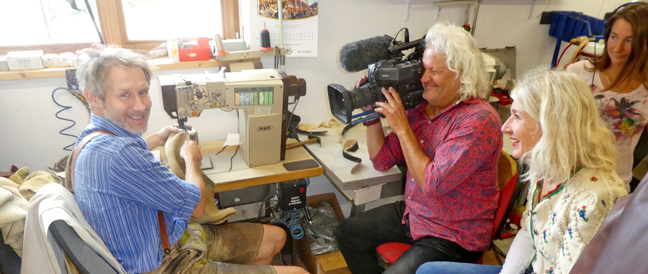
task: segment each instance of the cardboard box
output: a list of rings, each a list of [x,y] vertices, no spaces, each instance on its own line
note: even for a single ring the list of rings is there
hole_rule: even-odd
[[[0,55],[0,71],[7,71],[9,70],[7,61],[6,60],[6,56],[4,55]]]
[[[58,54],[54,54],[50,53],[48,54],[44,54],[42,57],[44,66],[47,68],[53,68],[60,67],[59,56]]]
[[[29,51],[11,51],[7,53],[6,57],[9,70],[20,70],[39,69],[43,69],[44,67],[42,58],[43,52],[42,50],[33,50]]]
[[[59,54],[59,61],[60,67],[76,67],[77,57],[75,53],[71,52],[64,52]]]
[[[309,272],[312,274],[349,274],[351,273],[347,267],[347,265],[340,251],[318,255],[313,255],[307,242],[307,238],[305,236],[303,239],[295,242],[297,253]],[[339,220],[343,220],[344,216],[334,193],[326,193],[324,194],[316,195],[307,197],[307,204],[312,207],[319,205],[323,201],[329,202],[339,219]]]

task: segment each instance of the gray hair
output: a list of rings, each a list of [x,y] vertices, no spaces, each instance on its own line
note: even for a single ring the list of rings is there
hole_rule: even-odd
[[[616,171],[617,155],[614,136],[601,117],[600,112],[589,87],[582,79],[573,73],[561,71],[552,71],[547,68],[537,68],[525,74],[520,81],[519,85],[512,91],[511,98],[540,125],[542,136],[538,142],[521,160],[528,163],[529,169],[522,177],[532,180],[541,179],[560,181],[565,181],[578,166],[606,171]]]
[[[145,75],[149,86],[151,80],[153,68],[147,61],[143,55],[134,52],[130,50],[114,46],[107,46],[103,48],[98,48],[94,47],[80,50],[79,60],[88,59],[77,68],[76,74],[79,84],[81,90],[87,90],[102,100],[105,100],[105,90],[109,83],[108,75],[111,69],[115,66],[129,67],[134,66],[141,68]]]
[[[426,37],[426,46],[432,48],[435,54],[446,58],[446,64],[450,70],[456,73],[460,78],[461,86],[458,93],[459,100],[464,100],[470,98],[486,98],[489,94],[489,82],[483,59],[482,54],[478,48],[475,40],[469,33],[460,27],[452,25],[446,22],[434,24],[428,31]]]

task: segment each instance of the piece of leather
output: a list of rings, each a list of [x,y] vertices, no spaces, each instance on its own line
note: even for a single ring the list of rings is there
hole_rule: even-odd
[[[346,140],[343,145],[343,150],[345,151],[356,152],[359,148],[357,141],[354,139],[350,139],[352,140]]]
[[[201,194],[205,199],[206,204],[204,214],[200,217],[192,217],[189,221],[190,223],[211,224],[219,224],[225,222],[230,217],[236,214],[238,212],[233,208],[228,208],[221,210],[216,207],[214,195],[215,194],[214,189],[215,185],[213,181],[206,176],[203,172],[201,172],[204,185],[203,190]],[[170,135],[165,145],[165,151],[170,171],[175,174],[180,178],[184,180],[185,178],[185,162],[180,155],[180,151],[186,140],[189,140],[189,134],[184,131],[180,133]]]
[[[648,262],[645,251],[648,244],[648,238],[645,233],[648,229],[648,219],[646,215],[648,208],[648,176],[645,176],[632,194],[619,198],[614,206],[608,214],[603,224],[580,256],[570,273],[574,274],[589,273],[641,273],[648,269]]]
[[[338,126],[341,124],[336,120],[331,118],[330,120],[323,122],[318,125],[314,125],[303,123],[298,124],[298,128],[304,131],[310,131],[310,130],[323,127],[324,128],[333,128]]]

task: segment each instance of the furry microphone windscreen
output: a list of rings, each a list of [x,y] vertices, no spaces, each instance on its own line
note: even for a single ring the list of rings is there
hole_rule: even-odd
[[[392,39],[386,36],[378,36],[366,39],[344,45],[340,51],[340,64],[343,69],[348,72],[355,72],[367,69],[368,66],[381,60],[387,60],[391,58],[388,48]]]

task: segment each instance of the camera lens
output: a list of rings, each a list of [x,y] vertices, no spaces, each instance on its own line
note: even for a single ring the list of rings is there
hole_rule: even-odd
[[[327,90],[328,90],[329,104],[332,114],[335,118],[344,123],[349,123],[352,119],[352,112],[354,109],[350,94],[344,87],[338,84],[329,84]]]
[[[352,114],[353,110],[369,105],[371,105],[380,100],[384,101],[384,97],[380,91],[379,91],[368,83],[360,87],[349,91],[342,86],[337,84],[332,84],[328,85],[329,102],[332,114],[335,118],[344,123],[349,123],[352,119]]]

